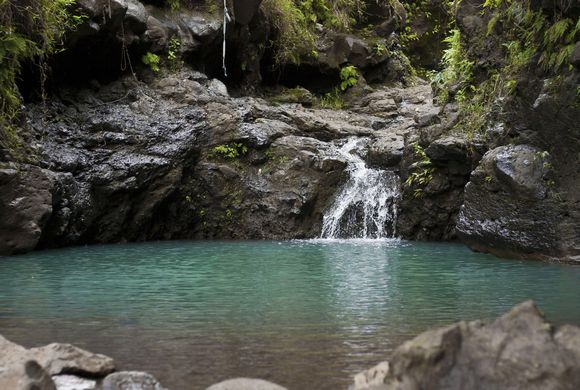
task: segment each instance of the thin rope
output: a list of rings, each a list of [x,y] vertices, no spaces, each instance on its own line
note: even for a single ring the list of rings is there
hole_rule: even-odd
[[[223,31],[223,42],[222,59],[223,63],[222,65],[225,77],[228,77],[227,73],[226,60],[226,41],[227,23],[231,21],[231,19],[228,12],[227,4],[227,0],[224,0],[224,10]]]

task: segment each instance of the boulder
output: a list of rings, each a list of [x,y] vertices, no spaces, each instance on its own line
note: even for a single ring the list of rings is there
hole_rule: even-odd
[[[11,342],[0,336],[0,389],[13,390],[28,390],[32,389],[45,390],[56,390],[55,385],[50,376],[33,358],[30,354],[28,350],[17,344]]]
[[[234,0],[234,16],[236,22],[242,25],[246,25],[250,23],[254,16],[257,12],[262,0]]]
[[[493,253],[499,256],[548,260],[580,261],[577,238],[570,240],[569,234],[564,234],[562,229],[567,229],[565,205],[556,191],[553,173],[552,158],[546,151],[527,145],[509,145],[496,148],[486,153],[478,167],[472,172],[470,180],[465,190],[465,199],[457,221],[457,231],[461,239],[475,250]]]
[[[241,378],[237,378],[231,379],[212,385],[205,390],[286,390],[286,388],[276,384],[261,379]]]
[[[144,390],[165,390],[156,378],[149,374],[144,372],[134,371],[121,371],[108,375],[103,381],[102,386],[102,390],[123,390],[127,389]]]
[[[440,162],[457,161],[464,162],[469,159],[468,141],[463,137],[453,136],[446,136],[437,139],[428,146],[425,150],[425,152],[432,161]]]
[[[115,370],[115,365],[113,359],[103,355],[92,353],[69,344],[53,343],[42,347],[29,349],[29,353],[50,375],[67,374],[78,374],[92,376],[103,376]]]
[[[97,390],[97,381],[93,379],[89,379],[80,377],[73,375],[56,375],[51,377],[56,386],[57,390]]]
[[[557,330],[545,320],[531,300],[517,306],[493,322],[487,323],[479,321],[462,322],[443,328],[427,331],[397,348],[388,362],[356,376],[353,390],[379,389],[383,390],[420,389],[444,390],[477,389],[548,390],[580,388],[580,328],[566,325]]]
[[[41,237],[42,231],[53,211],[52,196],[54,181],[49,172],[34,166],[22,165],[15,168],[0,169],[0,221],[0,255],[7,255],[26,252],[35,249]]]
[[[378,137],[370,143],[367,158],[370,165],[385,168],[394,166],[400,163],[402,159],[404,150],[404,136],[397,134],[388,133]]]

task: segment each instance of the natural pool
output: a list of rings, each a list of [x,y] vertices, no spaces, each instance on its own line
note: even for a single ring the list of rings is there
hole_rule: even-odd
[[[202,389],[211,384],[230,377],[245,376],[268,379],[293,389],[345,389],[355,373],[385,359],[393,348],[405,340],[430,327],[448,324],[461,319],[493,318],[525,299],[534,298],[552,322],[580,324],[580,267],[498,259],[488,255],[474,253],[461,245],[414,243],[393,240],[373,241],[321,241],[277,242],[173,242],[83,247],[37,252],[22,256],[0,258],[0,334],[28,347],[56,341],[72,343],[89,350],[113,356],[122,368],[150,371],[170,390]]]

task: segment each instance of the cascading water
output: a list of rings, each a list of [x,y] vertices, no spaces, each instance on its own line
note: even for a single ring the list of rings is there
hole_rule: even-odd
[[[349,175],[349,179],[331,206],[324,215],[321,238],[359,238],[370,239],[394,237],[395,233],[397,206],[397,201],[399,197],[399,178],[394,172],[368,168],[364,160],[354,152],[365,144],[367,139],[351,138],[337,151],[347,162],[347,171]]]

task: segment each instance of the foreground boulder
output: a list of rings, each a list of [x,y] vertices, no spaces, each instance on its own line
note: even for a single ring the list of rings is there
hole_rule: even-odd
[[[0,389],[8,389],[15,390],[26,389],[49,390],[57,390],[49,374],[35,361],[26,349],[19,345],[11,342],[0,336]]]
[[[493,322],[485,323],[480,321],[462,322],[446,327],[428,331],[405,343],[395,350],[390,360],[356,376],[352,390],[373,389],[377,390],[462,389],[522,389],[530,390],[580,389],[580,328],[566,325],[557,329],[547,322],[531,300],[517,306]]]
[[[31,389],[44,390],[54,390],[85,389],[87,385],[96,384],[95,380],[87,380],[81,377],[87,376],[93,379],[106,376],[116,368],[113,359],[106,356],[89,352],[68,344],[53,343],[44,347],[27,349],[0,336],[0,390],[27,390]]]
[[[261,379],[243,378],[234,378],[212,385],[205,390],[287,390],[286,388],[270,382]]]
[[[478,167],[471,175],[471,179],[465,190],[465,202],[461,210],[457,225],[457,230],[461,238],[474,249],[506,257],[548,260],[556,259],[573,261],[580,260],[579,243],[573,233],[578,227],[570,226],[570,222],[566,215],[569,211],[558,191],[554,189],[553,168],[551,156],[540,149],[526,145],[510,145],[499,147],[487,153]]]
[[[134,371],[123,371],[111,374],[106,377],[103,382],[102,385],[103,390],[122,390],[126,389],[147,390],[167,390],[162,387],[158,380],[150,374],[144,372]]]

